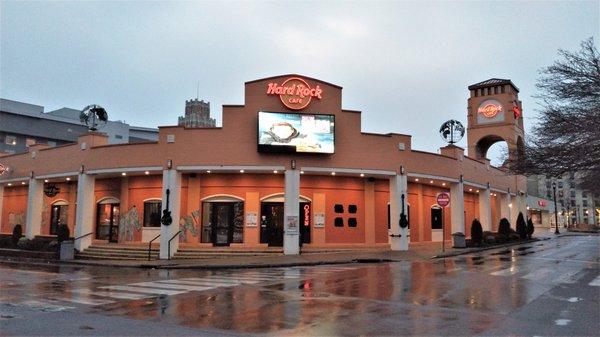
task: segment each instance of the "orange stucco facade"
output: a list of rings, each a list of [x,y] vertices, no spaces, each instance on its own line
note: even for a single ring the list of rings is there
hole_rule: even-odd
[[[484,159],[478,160],[468,157],[461,148],[450,146],[441,149],[441,155],[412,149],[411,136],[401,134],[374,134],[361,132],[361,119],[369,114],[342,109],[342,88],[316,79],[301,77],[312,87],[320,86],[322,98],[313,97],[308,105],[300,111],[287,108],[280,96],[266,93],[269,83],[281,83],[294,74],[246,82],[244,105],[223,105],[223,127],[196,129],[172,126],[160,127],[158,142],[135,144],[107,145],[105,135],[93,133],[80,137],[78,143],[54,148],[33,145],[27,153],[0,157],[0,163],[9,168],[0,178],[2,189],[0,232],[9,234],[16,223],[25,226],[28,203],[28,186],[33,180],[58,187],[60,192],[52,198],[44,195],[40,231],[35,235],[50,235],[50,207],[58,201],[66,205],[67,226],[75,233],[78,178],[82,173],[94,177],[93,196],[96,206],[108,200],[119,205],[121,217],[134,214],[137,219],[128,237],[119,236],[117,242],[147,242],[159,229],[146,226],[146,202],[164,199],[163,172],[174,170],[181,176],[178,202],[179,218],[174,221],[187,234],[181,236],[180,243],[188,245],[213,246],[215,238],[203,237],[214,221],[237,222],[224,212],[243,217],[235,235],[241,235],[241,239],[228,240],[227,245],[239,247],[267,247],[264,222],[273,221],[264,218],[265,207],[280,202],[285,194],[284,171],[300,170],[300,201],[309,204],[305,216],[308,237],[304,243],[307,247],[385,247],[389,241],[389,215],[390,189],[389,176],[405,176],[408,182],[406,197],[410,227],[410,243],[441,240],[441,229],[432,229],[437,193],[451,192],[450,185],[461,183],[465,203],[459,209],[464,215],[464,232],[469,237],[471,220],[480,217],[480,190],[490,189],[491,228],[495,229],[502,213],[501,193],[514,197],[525,190],[525,178],[511,175],[492,166]],[[285,153],[266,153],[257,151],[257,115],[259,111],[307,114],[326,114],[335,116],[335,152],[331,154]],[[444,212],[445,239],[450,240],[452,231],[452,212],[458,208],[451,204]],[[242,203],[241,209],[219,208],[218,203]],[[93,212],[93,224],[99,223],[97,207]],[[192,226],[184,227],[185,218]],[[343,207],[343,212],[338,212],[337,206]]]

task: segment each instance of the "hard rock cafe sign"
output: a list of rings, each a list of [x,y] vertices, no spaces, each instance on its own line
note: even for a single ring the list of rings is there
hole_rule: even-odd
[[[494,100],[489,100],[484,102],[480,105],[477,112],[487,118],[492,118],[499,114],[503,110],[502,105],[498,102]]]
[[[313,97],[320,100],[323,92],[319,85],[316,85],[313,89],[307,82],[300,78],[296,77],[292,77],[285,80],[281,85],[275,81],[268,84],[266,93],[270,95],[279,95],[280,98],[283,104],[287,107],[294,110],[300,110],[305,108],[311,101]]]

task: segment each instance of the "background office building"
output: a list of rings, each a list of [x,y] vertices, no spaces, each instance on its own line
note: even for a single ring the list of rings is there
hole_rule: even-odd
[[[37,105],[5,99],[0,99],[0,154],[11,154],[27,152],[28,147],[38,144],[54,147],[77,142],[78,137],[88,132],[89,128],[80,121],[80,110],[68,108],[62,108],[44,113],[44,107]],[[108,121],[104,123],[100,123],[97,130],[108,135],[108,144],[117,144],[153,141],[158,140],[158,129],[133,126],[121,121]]]
[[[556,194],[557,206],[559,214],[568,225],[581,224],[596,225],[600,225],[600,196],[585,190],[585,186],[581,185],[578,173],[568,173],[557,179],[551,178],[540,175],[532,176],[528,177],[528,194],[534,196],[546,199],[553,203],[554,201],[553,183],[556,183]],[[554,220],[552,217],[550,225],[554,226]],[[559,217],[559,226],[562,220]]]

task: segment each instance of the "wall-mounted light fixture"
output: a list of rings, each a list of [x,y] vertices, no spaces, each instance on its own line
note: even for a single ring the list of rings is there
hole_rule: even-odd
[[[291,161],[291,169],[295,170],[296,168],[296,162],[293,158]]]
[[[168,170],[172,169],[172,161],[173,160],[169,159],[167,161],[167,169],[170,169]]]
[[[80,168],[80,173],[83,174],[85,170],[85,166],[83,165],[81,165]]]
[[[405,174],[405,169],[403,165],[401,165],[400,168],[400,174],[403,175]]]

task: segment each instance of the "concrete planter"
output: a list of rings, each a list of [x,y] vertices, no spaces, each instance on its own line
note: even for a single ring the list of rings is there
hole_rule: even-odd
[[[73,260],[74,258],[74,241],[68,240],[67,241],[63,241],[60,246],[60,260]]]
[[[466,238],[464,234],[459,232],[457,232],[452,234],[453,240],[453,247],[456,248],[466,248]]]

